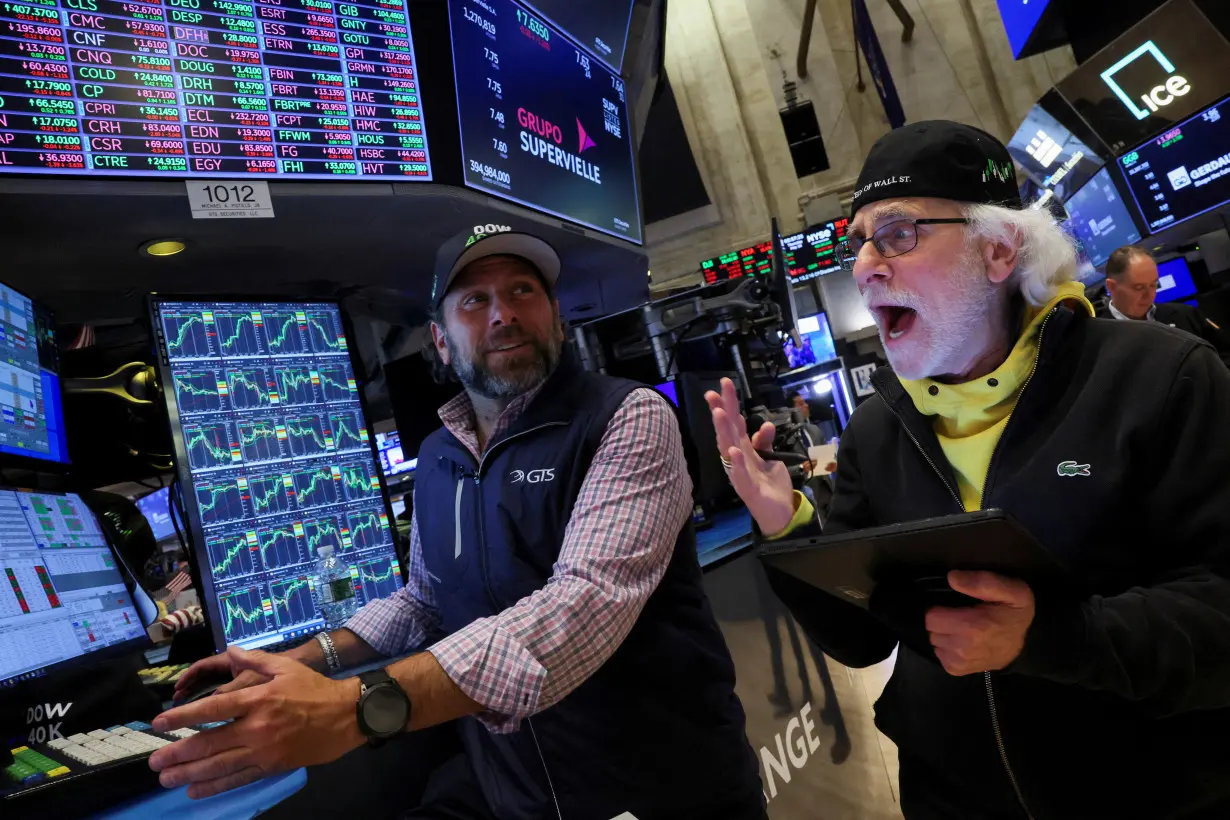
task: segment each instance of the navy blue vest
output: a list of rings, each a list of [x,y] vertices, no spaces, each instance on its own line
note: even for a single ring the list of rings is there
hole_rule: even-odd
[[[667,572],[624,643],[597,672],[563,700],[523,723],[520,731],[507,735],[491,734],[472,718],[461,722],[462,737],[490,807],[500,820],[607,820],[629,810],[640,820],[694,820],[761,818],[763,795],[756,761],[745,735],[745,715],[734,690],[734,666],[702,587],[691,523],[682,528]],[[423,552],[448,634],[480,618],[495,615],[546,585],[560,551],[571,512],[608,422],[630,391],[642,385],[582,371],[568,355],[532,403],[505,434],[489,445],[480,463],[444,428],[429,436],[420,450],[415,505]]]

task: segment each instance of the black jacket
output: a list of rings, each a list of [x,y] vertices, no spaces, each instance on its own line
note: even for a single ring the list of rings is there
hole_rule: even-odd
[[[1216,349],[1223,362],[1230,368],[1230,342],[1219,328],[1208,320],[1198,308],[1179,302],[1172,303],[1159,303],[1155,305],[1154,321],[1182,330],[1206,341]],[[1109,296],[1099,306],[1097,312],[1098,318],[1113,319],[1109,306]]]
[[[989,466],[983,506],[1008,510],[1071,568],[1080,589],[1072,598],[1039,601],[1024,651],[1011,668],[984,676],[950,677],[933,657],[917,610],[891,630],[878,618],[770,569],[775,589],[810,635],[825,651],[848,666],[864,666],[884,659],[901,638],[895,671],[876,707],[876,725],[900,747],[902,806],[908,818],[1024,818],[1023,802],[1032,818],[1230,818],[1230,480],[1230,438],[1223,422],[1230,407],[1230,374],[1205,343],[1157,323],[1096,320],[1059,307],[1044,326],[1036,373],[1024,390]],[[828,533],[960,512],[953,475],[929,423],[917,410],[892,372],[882,367],[872,378],[878,394],[859,407],[842,439]],[[1091,466],[1089,477],[1060,475],[1056,465],[1071,459]]]

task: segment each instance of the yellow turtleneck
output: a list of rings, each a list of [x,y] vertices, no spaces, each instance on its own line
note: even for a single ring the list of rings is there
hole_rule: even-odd
[[[1022,332],[1005,361],[993,372],[975,380],[959,384],[947,384],[930,379],[900,380],[920,414],[933,417],[933,429],[956,477],[961,501],[966,511],[981,510],[983,488],[992,455],[1023,389],[1031,375],[1039,352],[1040,336],[1045,317],[1060,303],[1069,300],[1079,302],[1092,316],[1093,308],[1083,295],[1083,288],[1079,283],[1069,282],[1061,286],[1050,302],[1040,308],[1027,307]]]

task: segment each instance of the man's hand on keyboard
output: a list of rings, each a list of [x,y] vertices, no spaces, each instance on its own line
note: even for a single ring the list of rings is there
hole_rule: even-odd
[[[150,758],[151,769],[161,772],[160,783],[167,788],[189,785],[188,796],[197,799],[234,789],[273,774],[332,761],[365,742],[356,720],[355,705],[359,696],[359,680],[332,681],[289,657],[232,647],[228,651],[230,666],[237,679],[247,671],[269,678],[268,682],[208,698],[165,712],[153,721],[154,729],[161,732],[212,722],[232,720],[227,725],[203,731],[158,750]]]

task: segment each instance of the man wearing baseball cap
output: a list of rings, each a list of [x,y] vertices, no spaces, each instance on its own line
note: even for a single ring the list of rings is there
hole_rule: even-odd
[[[456,720],[464,753],[436,770],[422,804],[404,817],[467,820],[611,819],[629,813],[640,820],[763,820],[764,798],[728,651],[703,591],[691,521],[691,488],[674,411],[658,393],[637,384],[584,371],[567,351],[555,289],[562,263],[548,242],[507,226],[485,225],[464,233],[441,248],[431,294],[433,348],[465,391],[438,411],[444,427],[428,437],[419,451],[407,587],[387,599],[370,602],[342,628],[281,655],[238,651],[201,662],[186,674],[185,690],[206,671],[231,670],[237,677],[218,694],[159,717],[162,729],[236,717],[223,742],[181,741],[150,759],[167,786],[191,783],[191,797],[226,790],[273,772],[334,759],[363,743]],[[332,681],[320,674],[421,648],[425,651],[358,678]]]
[[[995,138],[975,128],[949,122],[919,122],[888,133],[873,146],[854,192],[848,241],[842,254],[877,325],[891,365],[872,376],[877,394],[858,408],[842,438],[827,534],[991,508],[1007,510],[1070,570],[1070,590],[1046,595],[1015,579],[980,571],[950,572],[947,585],[972,599],[966,607],[941,606],[923,592],[873,594],[869,613],[770,568],[773,587],[816,642],[837,660],[857,668],[885,660],[897,646],[896,669],[876,707],[876,725],[899,746],[902,809],[907,818],[1230,818],[1230,490],[1230,446],[1223,422],[1230,403],[1230,375],[1208,343],[1156,323],[1097,320],[1074,278],[1076,262],[1071,243],[1044,210],[1022,209],[1008,152]],[[773,441],[771,425],[749,438],[732,384],[709,396],[717,435],[733,481],[767,541],[820,528],[807,501],[794,491],[784,468],[755,455]]]

